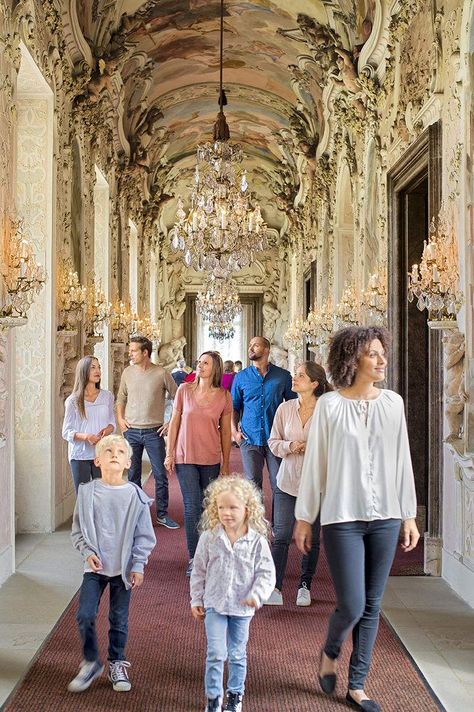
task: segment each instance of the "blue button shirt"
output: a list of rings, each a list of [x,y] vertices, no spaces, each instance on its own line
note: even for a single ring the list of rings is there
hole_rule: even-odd
[[[283,401],[298,397],[291,389],[292,382],[291,373],[269,362],[267,372],[263,378],[256,367],[252,365],[236,374],[232,387],[233,408],[241,414],[241,429],[249,444],[262,446],[267,444],[276,410]]]

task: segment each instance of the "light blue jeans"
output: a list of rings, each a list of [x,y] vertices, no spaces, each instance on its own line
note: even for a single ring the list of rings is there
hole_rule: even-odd
[[[223,696],[223,681],[224,663],[228,657],[228,673],[227,690],[234,693],[244,694],[247,665],[247,654],[246,649],[249,632],[249,627],[252,616],[231,616],[217,613],[213,608],[206,608],[205,624],[207,639],[207,650],[205,680],[205,691],[207,698],[212,699]]]

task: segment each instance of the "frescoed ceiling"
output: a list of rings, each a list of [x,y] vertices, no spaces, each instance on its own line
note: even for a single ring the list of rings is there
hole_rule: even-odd
[[[121,133],[128,141],[124,147],[124,158],[141,166],[147,171],[150,194],[189,195],[197,145],[211,139],[218,108],[220,0],[159,0],[154,2],[95,0],[78,0],[77,14],[82,30],[97,63],[90,90],[99,94],[108,76],[113,78],[120,74],[124,106],[121,116]],[[328,69],[318,63],[317,49],[335,38],[324,29],[339,22],[338,41],[350,48],[356,45],[371,12],[373,0],[358,0],[356,11],[352,0],[227,0],[224,4],[224,86],[228,101],[225,111],[231,134],[231,141],[243,145],[251,188],[261,202],[264,217],[271,226],[280,229],[284,219],[283,211],[296,197],[301,179],[302,154],[313,156],[323,128],[321,74]],[[169,201],[164,208],[164,223],[172,225],[175,201]],[[343,24],[353,24],[350,32]]]

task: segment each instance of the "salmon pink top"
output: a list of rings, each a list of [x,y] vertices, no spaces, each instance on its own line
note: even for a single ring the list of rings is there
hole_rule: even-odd
[[[208,403],[199,403],[195,396],[195,388],[193,383],[184,383],[178,388],[174,402],[174,409],[182,416],[176,443],[175,463],[180,464],[213,465],[221,462],[221,446],[219,426],[221,416],[232,413],[232,399],[229,392],[221,388]]]

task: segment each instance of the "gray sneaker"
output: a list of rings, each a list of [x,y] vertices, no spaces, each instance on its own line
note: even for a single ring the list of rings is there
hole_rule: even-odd
[[[98,661],[87,662],[89,661],[82,661],[79,672],[73,680],[69,684],[67,689],[71,692],[82,692],[89,688],[93,681],[101,675],[105,667]]]
[[[220,697],[212,699],[208,698],[206,707],[204,712],[221,712],[222,708],[221,703],[222,705],[222,701]]]
[[[162,517],[157,517],[157,524],[165,527],[169,529],[176,529],[180,528],[180,525],[169,517],[170,516],[166,515]]]
[[[130,663],[126,661],[113,661],[109,663],[109,673],[108,678],[112,683],[114,691],[128,691],[131,689],[131,685],[126,668],[130,667]]]

